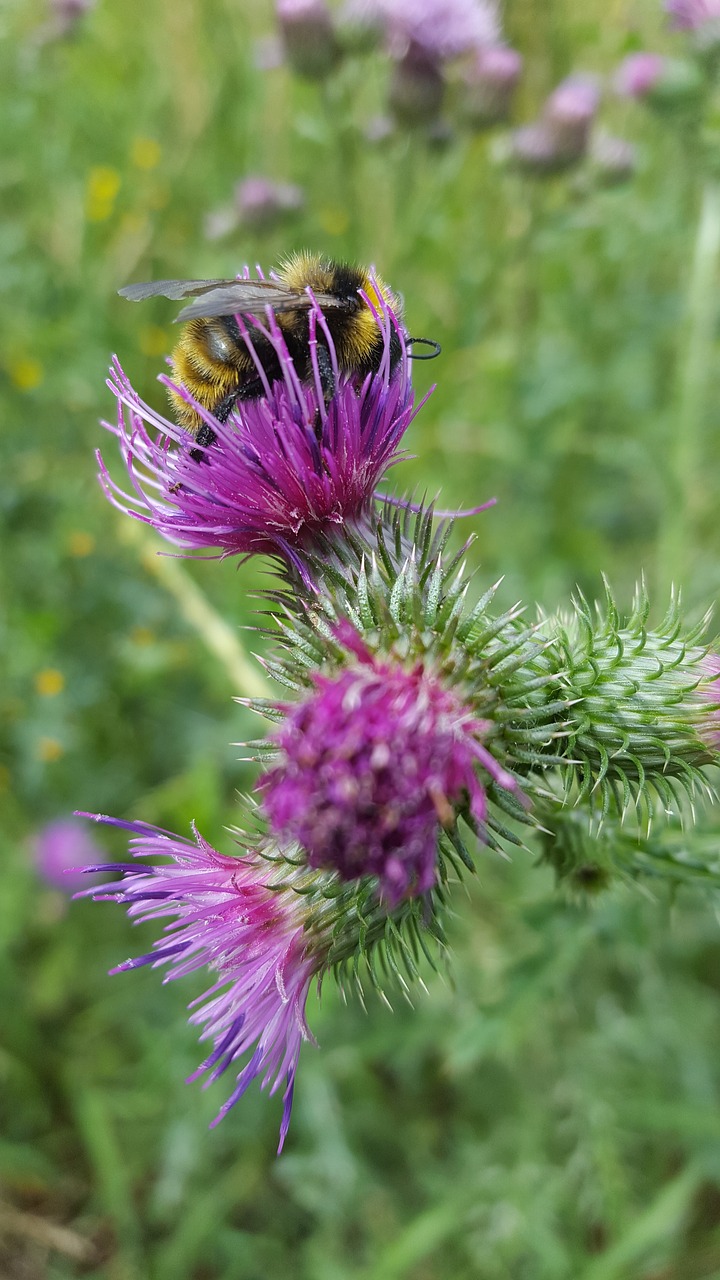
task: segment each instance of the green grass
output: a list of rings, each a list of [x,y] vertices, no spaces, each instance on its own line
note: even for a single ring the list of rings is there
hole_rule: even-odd
[[[265,1280],[709,1280],[720,1275],[720,940],[713,903],[697,891],[618,887],[589,908],[563,898],[526,852],[506,864],[487,854],[470,893],[456,892],[451,981],[431,976],[415,1007],[343,1004],[330,981],[309,1019],[322,1048],[303,1050],[287,1152],[274,1159],[280,1103],[254,1091],[211,1133],[207,1128],[224,1093],[182,1083],[199,1059],[184,1009],[201,984],[161,984],[156,972],[106,976],[107,969],[152,940],[110,905],[70,904],[37,880],[28,849],[38,824],[77,808],[137,817],[184,832],[192,818],[221,849],[253,774],[232,745],[255,732],[247,712],[231,700],[261,675],[248,653],[262,644],[249,632],[267,564],[157,562],[158,542],[142,537],[102,499],[92,450],[113,445],[97,422],[114,411],[103,378],[115,350],[141,393],[163,404],[153,380],[173,339],[171,305],[128,306],[115,291],[132,278],[221,276],[303,246],[370,261],[404,294],[410,329],[442,342],[442,359],[416,368],[419,391],[438,381],[407,442],[415,458],[392,473],[394,491],[441,492],[444,506],[500,501],[474,522],[479,588],[505,573],[500,602],[561,607],[577,583],[592,598],[606,571],[622,604],[644,570],[659,619],[673,578],[682,583],[689,609],[703,610],[720,586],[716,496],[719,473],[716,190],[705,176],[698,132],[607,96],[601,123],[638,141],[640,166],[631,184],[603,189],[585,171],[538,183],[507,170],[499,158],[501,134],[457,134],[443,149],[406,135],[369,145],[361,126],[381,110],[387,67],[382,58],[349,61],[325,89],[253,67],[253,40],[272,30],[271,12],[232,0],[102,0],[69,41],[39,43],[40,5],[13,5],[3,13],[0,283],[7,295],[0,361],[2,384],[0,594],[0,795],[4,880],[0,903],[0,1274],[11,1280]],[[530,120],[554,82],[575,67],[606,73],[631,48],[682,49],[664,30],[659,4],[507,0],[505,29],[527,61],[516,118]],[[203,216],[228,200],[235,180],[255,170],[304,187],[306,211],[279,227],[204,240]],[[229,625],[236,649],[223,661],[207,645],[216,613]],[[718,822],[708,814],[704,838],[712,844]],[[123,845],[105,832],[108,854]]]

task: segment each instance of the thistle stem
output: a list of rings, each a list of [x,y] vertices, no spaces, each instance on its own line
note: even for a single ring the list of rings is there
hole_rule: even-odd
[[[720,183],[707,180],[703,190],[685,309],[685,345],[679,364],[675,422],[671,424],[672,442],[668,452],[666,482],[666,515],[658,540],[658,580],[662,590],[683,580],[691,566],[697,537],[697,524],[702,507],[701,460],[703,418],[706,402],[717,312],[716,294],[720,259]]]
[[[271,690],[260,670],[255,667],[233,630],[217,612],[197,585],[176,558],[158,553],[156,546],[134,522],[123,521],[121,527],[122,537],[133,544],[143,565],[177,601],[184,618],[200,637],[208,650],[226,671],[233,689],[252,697],[268,697]]]

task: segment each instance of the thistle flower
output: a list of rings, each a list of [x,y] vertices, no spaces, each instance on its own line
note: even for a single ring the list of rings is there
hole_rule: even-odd
[[[666,57],[647,52],[643,52],[628,56],[620,65],[615,76],[615,89],[619,94],[634,98],[661,112],[671,112],[693,106],[701,99],[706,87],[702,73],[694,60]]]
[[[397,368],[391,365],[391,343],[402,330],[387,302],[379,302],[378,320],[384,337],[384,354],[379,372],[361,379],[353,375],[338,375],[336,393],[326,406],[316,354],[316,330],[321,328],[332,364],[337,369],[335,350],[320,310],[310,315],[310,346],[314,381],[308,385],[299,381],[276,321],[270,313],[266,335],[277,353],[283,380],[266,385],[267,394],[258,400],[239,402],[225,424],[200,408],[184,388],[172,388],[197,409],[217,439],[199,458],[192,435],[151,409],[135,392],[117,360],[113,362],[109,384],[118,401],[117,425],[103,424],[116,436],[132,485],[127,493],[112,479],[101,455],[99,477],[107,497],[121,510],[150,525],[176,545],[191,549],[218,549],[221,556],[262,552],[279,555],[303,571],[302,551],[314,535],[339,530],[364,518],[381,475],[400,457],[399,444],[415,414],[405,342]]]
[[[666,0],[665,8],[670,18],[672,29],[677,30],[696,32],[710,24],[720,24],[720,0]]]
[[[402,56],[394,63],[388,93],[388,104],[395,118],[405,125],[430,124],[438,117],[444,94],[444,79],[438,60],[419,43],[411,42]]]
[[[517,51],[505,45],[490,45],[478,49],[463,72],[463,96],[462,105],[465,116],[473,124],[479,126],[497,123],[506,119],[510,110],[513,94],[522,70],[523,60]]]
[[[52,887],[71,895],[78,889],[85,879],[84,873],[79,868],[96,861],[102,856],[102,852],[88,832],[86,824],[67,816],[47,823],[36,832],[32,841],[32,850],[36,867],[43,879]]]
[[[95,6],[97,0],[49,0],[49,10],[51,17],[51,22],[48,29],[48,39],[51,33],[57,37],[64,37],[73,33],[75,29],[86,13],[90,12]]]
[[[376,0],[376,8],[383,21],[389,38],[391,53],[400,58],[411,44],[424,50],[427,56],[443,61],[480,46],[499,43],[500,33],[497,5],[486,0],[420,0],[415,4],[407,4],[405,0]]]
[[[641,51],[629,55],[621,62],[615,73],[614,86],[617,93],[621,96],[639,99],[645,98],[657,85],[664,75],[667,59],[659,54],[647,51]]]
[[[519,168],[530,174],[552,174],[565,167],[565,163],[559,160],[551,134],[541,121],[514,130],[510,136],[509,155]]]
[[[514,131],[511,138],[510,155],[520,167],[535,173],[552,173],[561,172],[581,160],[586,153],[592,124],[599,104],[599,91],[597,83],[591,76],[574,75],[562,82],[547,100],[540,120]]]
[[[515,791],[515,779],[500,766],[482,742],[491,725],[476,718],[455,691],[446,687],[439,676],[421,662],[408,669],[394,659],[382,660],[371,653],[348,622],[337,629],[337,638],[346,648],[348,665],[335,675],[313,674],[314,691],[301,702],[285,707],[285,719],[275,738],[282,759],[263,779],[264,806],[277,837],[296,841],[306,850],[310,866],[331,868],[347,881],[377,875],[384,900],[394,907],[403,898],[425,893],[435,884],[439,834],[443,828],[453,830],[459,809],[464,807],[481,830],[487,815],[486,791],[478,770],[500,786]]]
[[[279,183],[261,175],[249,175],[236,184],[233,195],[233,203],[213,210],[206,216],[204,226],[206,237],[211,240],[221,238],[240,226],[267,230],[284,217],[303,209],[304,195],[300,187],[287,183]]]
[[[134,858],[163,857],[171,861],[144,867],[128,863],[88,866],[87,871],[121,873],[122,879],[86,890],[80,895],[127,905],[129,916],[136,922],[170,919],[150,953],[119,964],[111,973],[125,972],[146,965],[169,965],[166,981],[207,967],[217,976],[205,994],[191,1004],[190,1023],[201,1028],[200,1041],[212,1040],[213,1050],[189,1080],[205,1075],[206,1086],[247,1057],[230,1095],[212,1125],[219,1123],[256,1078],[272,1094],[284,1085],[279,1150],[283,1147],[290,1119],[294,1081],[302,1042],[312,1039],[305,1020],[305,1006],[311,983],[323,965],[325,953],[305,932],[307,911],[302,897],[277,882],[272,864],[252,853],[245,857],[228,857],[214,850],[193,827],[194,842],[141,822],[129,823],[99,815],[82,815],[131,832],[130,850]]]
[[[558,158],[570,162],[580,159],[586,151],[591,126],[598,109],[599,99],[599,89],[595,78],[583,75],[573,75],[560,84],[549,97],[543,112],[543,122],[552,140],[554,150]]]
[[[323,0],[277,0],[276,11],[284,48],[289,63],[298,74],[315,79],[323,78],[334,68],[341,53],[335,35],[331,13]]]

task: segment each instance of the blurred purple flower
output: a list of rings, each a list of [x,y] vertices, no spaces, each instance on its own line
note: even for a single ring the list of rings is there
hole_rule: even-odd
[[[122,903],[135,922],[171,919],[149,953],[118,965],[111,973],[125,972],[145,965],[170,965],[166,980],[178,978],[206,967],[216,976],[205,994],[192,1002],[189,1022],[202,1028],[200,1041],[212,1040],[213,1050],[189,1080],[205,1075],[206,1086],[249,1055],[212,1126],[222,1119],[257,1077],[272,1095],[283,1084],[283,1110],[278,1151],[282,1149],[290,1119],[294,1082],[302,1041],[313,1040],[305,1021],[305,1006],[311,982],[324,963],[304,930],[303,899],[291,890],[273,887],[273,865],[256,855],[229,857],[216,852],[194,829],[194,842],[140,822],[125,822],[100,815],[84,815],[131,832],[130,851],[135,858],[165,857],[171,861],[147,866],[124,863],[89,867],[93,871],[120,873],[123,879],[86,890],[80,895]]]
[[[297,841],[306,851],[311,866],[334,869],[344,881],[371,875],[379,877],[381,894],[391,908],[404,898],[427,892],[434,885],[440,828],[455,826],[457,807],[466,804],[480,828],[486,819],[486,792],[478,768],[502,787],[515,790],[515,779],[501,767],[481,742],[490,725],[476,718],[460,697],[420,662],[408,670],[396,660],[374,657],[348,622],[337,629],[337,637],[347,650],[350,665],[335,675],[313,675],[314,691],[300,702],[285,707],[286,717],[275,737],[282,759],[262,780],[263,802],[276,835]]]
[[[226,424],[199,407],[186,390],[160,378],[196,408],[217,438],[199,457],[192,435],[142,402],[115,359],[108,384],[118,399],[118,425],[103,424],[116,436],[132,485],[127,493],[111,478],[101,454],[99,477],[106,495],[117,508],[152,526],[172,543],[188,549],[218,549],[222,556],[263,552],[281,555],[302,570],[301,550],[314,535],[359,520],[370,506],[378,480],[401,455],[399,445],[415,413],[404,334],[394,313],[384,300],[379,303],[378,320],[384,344],[380,371],[363,379],[355,375],[338,375],[336,393],[325,405],[314,342],[321,335],[337,370],[336,352],[320,310],[310,312],[310,332],[314,385],[300,383],[274,316],[269,316],[265,333],[277,353],[283,380],[271,384],[262,398],[237,403]],[[402,353],[394,366],[398,342]]]
[[[233,203],[210,212],[205,219],[205,234],[208,239],[218,239],[241,226],[257,229],[266,229],[272,227],[286,215],[300,210],[304,203],[304,195],[301,188],[293,184],[276,182],[261,175],[249,175],[236,184],[233,195]]]
[[[653,90],[662,78],[666,67],[666,58],[659,54],[644,51],[629,55],[621,62],[615,74],[614,85],[616,92],[622,96],[641,99]]]
[[[276,12],[283,44],[288,63],[299,74],[312,78],[323,78],[334,68],[340,55],[340,49],[336,39],[331,12],[323,0],[276,0]]]
[[[522,127],[513,131],[510,140],[510,155],[520,168],[532,174],[553,173],[566,166],[566,162],[560,160],[556,152],[552,136],[544,124],[536,122]]]
[[[483,45],[497,44],[500,36],[500,28],[497,5],[491,0],[417,0],[413,5],[404,0],[350,0],[344,11],[345,20],[383,30],[388,40],[391,54],[401,59],[411,45],[418,45],[432,60],[442,61]]]
[[[88,831],[87,824],[69,817],[51,821],[37,831],[33,837],[32,846],[35,864],[40,875],[50,886],[71,895],[87,880],[81,869],[105,856]]]
[[[549,97],[539,120],[514,131],[511,137],[510,154],[519,166],[532,173],[557,173],[575,164],[582,159],[587,151],[591,128],[599,105],[599,85],[592,76],[574,75],[562,82]]]
[[[550,96],[543,112],[542,121],[549,133],[557,156],[568,161],[579,160],[586,151],[590,130],[598,108],[600,95],[597,81],[592,77],[584,75],[573,75],[561,83]]]
[[[278,214],[300,209],[304,202],[304,196],[301,188],[292,184],[275,182],[260,175],[249,175],[236,185],[234,193],[234,203],[242,223],[249,226],[263,226],[273,221]]]
[[[707,24],[720,22],[720,0],[666,0],[665,8],[670,18],[672,28],[676,30],[697,31]]]
[[[479,48],[463,73],[463,111],[470,121],[478,125],[493,124],[506,119],[509,113],[513,94],[522,71],[523,59],[516,50],[504,45],[490,45]]]
[[[97,0],[50,0],[49,8],[57,36],[64,36],[71,33],[86,13],[95,7]]]

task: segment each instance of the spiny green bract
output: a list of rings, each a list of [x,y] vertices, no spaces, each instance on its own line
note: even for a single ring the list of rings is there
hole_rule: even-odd
[[[568,620],[548,619],[545,628],[552,641],[545,654],[561,678],[567,697],[567,719],[559,726],[566,801],[578,806],[588,802],[605,817],[612,812],[623,817],[632,805],[649,810],[657,796],[667,810],[676,810],[686,798],[709,786],[702,767],[717,762],[717,756],[700,731],[711,710],[710,700],[698,692],[707,650],[697,642],[707,627],[707,616],[694,628],[684,630],[677,597],[656,629],[647,628],[649,603],[643,586],[638,590],[629,618],[622,624],[608,584],[603,608],[596,604],[594,612],[580,594],[573,601],[574,613]]]

